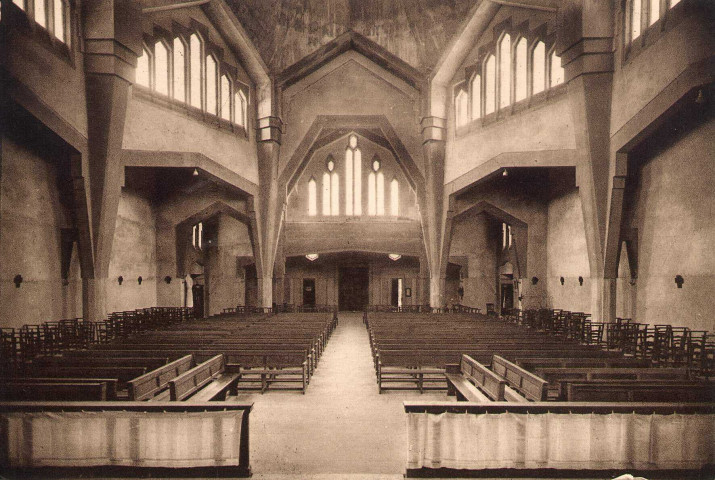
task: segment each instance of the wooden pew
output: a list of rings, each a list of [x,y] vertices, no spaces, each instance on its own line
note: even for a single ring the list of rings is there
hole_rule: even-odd
[[[0,400],[6,401],[107,401],[107,382],[39,382],[17,380],[0,384]]]
[[[601,380],[689,380],[689,374],[687,368],[588,368],[584,367],[568,368],[555,368],[547,367],[534,370],[536,374],[549,382],[551,398],[566,399],[566,385],[570,382]]]
[[[128,382],[128,388],[129,400],[141,400],[164,401],[169,399],[169,381],[177,377],[192,368],[193,364],[193,355],[186,355],[186,356],[167,364],[132,380]]]
[[[576,382],[568,383],[567,388],[567,401],[572,402],[713,402],[715,398],[715,388],[713,384],[704,382],[660,381],[653,380],[647,381],[605,381]]]
[[[484,401],[503,401],[506,381],[484,366],[467,355],[463,355],[459,365],[447,365],[445,376],[447,380],[448,390],[448,395],[457,395],[457,399],[477,402]]]
[[[209,401],[221,396],[225,397],[227,391],[233,389],[235,394],[235,387],[241,374],[224,372],[226,365],[224,355],[219,354],[169,381],[170,397],[171,401],[183,401],[191,397],[191,401],[200,402]]]
[[[492,359],[492,370],[505,379],[509,385],[505,390],[505,396],[507,401],[545,401],[547,398],[547,390],[548,382],[541,378],[498,355],[494,355]]]
[[[82,377],[87,378],[114,378],[118,380],[121,386],[130,380],[146,373],[150,369],[145,367],[121,367],[103,366],[81,367],[50,366],[34,369],[25,374],[29,377],[48,377],[61,378],[65,377],[70,378]]]
[[[542,357],[533,357],[525,355],[517,355],[513,362],[529,371],[544,367],[557,367],[562,368],[585,367],[610,368],[628,367],[632,368],[641,367],[650,367],[652,363],[648,360],[622,357],[590,358],[573,358],[560,356]]]
[[[11,377],[4,380],[8,382],[35,383],[51,384],[54,383],[69,383],[73,384],[86,383],[102,383],[106,384],[106,400],[110,401],[119,400],[118,389],[119,380],[110,378],[89,378],[45,377]],[[0,380],[0,385],[3,383]]]

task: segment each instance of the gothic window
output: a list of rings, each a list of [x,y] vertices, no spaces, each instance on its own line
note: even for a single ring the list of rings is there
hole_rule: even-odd
[[[641,13],[641,0],[632,0],[631,17],[631,40],[634,40],[640,36],[641,32],[641,22],[642,18]]]
[[[206,111],[211,114],[215,115],[218,113],[217,102],[217,65],[216,61],[212,55],[208,55],[206,58]]]
[[[544,91],[546,87],[546,51],[544,42],[538,41],[533,49],[532,58],[532,89],[533,95]]]
[[[469,100],[467,92],[463,88],[459,88],[458,92],[455,98],[455,107],[456,123],[458,127],[466,125],[469,121],[468,104]]]
[[[511,226],[505,223],[502,223],[502,249],[506,249],[511,247],[513,242]]]
[[[151,85],[150,80],[150,66],[151,58],[148,51],[145,47],[142,52],[142,55],[138,58],[138,62],[136,72],[136,83],[145,87],[150,88]]]
[[[202,43],[197,34],[192,34],[190,38],[190,105],[200,109],[202,108],[202,101],[201,97],[202,91]]]
[[[185,80],[186,76],[185,72],[186,64],[186,48],[182,40],[178,37],[173,40],[173,98],[181,102],[186,102],[186,89]]]
[[[12,3],[25,12],[39,25],[44,28],[59,41],[66,43],[67,38],[69,31],[67,19],[68,18],[67,11],[68,6],[66,0],[12,0]]]
[[[368,214],[372,216],[376,215],[381,216],[385,214],[384,183],[384,175],[381,169],[381,162],[377,155],[374,156],[371,166],[371,171],[368,177]]]
[[[230,122],[231,120],[231,87],[229,79],[226,75],[221,75],[221,108],[220,110],[221,118]]]
[[[311,177],[308,183],[308,214],[311,216],[317,216],[317,200],[316,183],[315,179]]]
[[[550,56],[550,64],[551,68],[550,77],[550,87],[554,87],[564,82],[564,70],[561,65],[561,61],[560,57],[556,53],[554,49]]]
[[[34,14],[36,22],[43,27],[47,28],[47,12],[45,2],[45,0],[34,0]]]
[[[169,51],[165,44],[161,41],[157,41],[154,46],[154,69],[155,85],[154,89],[159,93],[165,95],[169,95]]]
[[[247,127],[247,99],[242,89],[240,88],[236,88],[236,92],[234,96],[235,119],[235,123],[245,128]]]
[[[472,96],[472,119],[477,119],[481,118],[481,75],[477,74],[473,77],[471,86]]]
[[[346,204],[345,211],[346,215],[362,215],[362,177],[361,170],[362,164],[361,151],[358,147],[358,138],[351,134],[345,156],[346,190]]]
[[[324,216],[334,216],[339,215],[339,178],[338,174],[335,170],[335,162],[333,156],[329,155],[326,162],[326,170],[323,175],[323,181],[322,208]]]
[[[65,10],[66,8],[64,0],[54,0],[54,8],[53,12],[54,20],[53,34],[59,41],[66,42],[65,24]]]
[[[192,231],[192,245],[196,248],[200,250],[202,249],[203,235],[203,226],[202,222],[198,222],[200,223],[194,225]]]
[[[391,190],[391,207],[390,214],[393,216],[399,216],[399,184],[397,179],[393,178],[390,188]]]
[[[496,61],[494,55],[490,53],[485,62],[485,114],[489,114],[494,112],[496,108]]]
[[[499,89],[500,93],[499,98],[499,107],[503,108],[507,106],[511,103],[511,38],[509,34],[505,34],[502,38],[499,44]]]
[[[527,98],[527,76],[528,72],[527,63],[527,40],[522,36],[516,44],[515,53],[515,77],[514,81],[515,87],[515,101],[520,101]]]

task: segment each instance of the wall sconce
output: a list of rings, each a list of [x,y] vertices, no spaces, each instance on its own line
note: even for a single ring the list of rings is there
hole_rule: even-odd
[[[578,277],[579,285],[582,286],[583,286],[583,284],[584,280],[582,276],[580,276]]]
[[[142,276],[139,276],[137,280],[138,280],[138,284],[141,285],[143,280]]]
[[[123,281],[124,281],[124,277],[123,276],[119,276],[117,280],[118,280],[118,284],[121,285],[122,285]]]
[[[164,280],[166,284],[170,284],[172,279],[172,277],[167,275],[167,276],[164,277]]]
[[[676,275],[674,280],[677,285],[677,288],[682,288],[682,286],[684,282],[684,278],[680,275]]]
[[[14,277],[13,282],[15,283],[15,287],[18,289],[23,281],[23,277],[19,274],[18,274]]]
[[[560,284],[563,286],[565,282],[565,280],[563,276],[561,277],[560,278]]]
[[[535,277],[532,277],[531,281],[532,285],[536,285],[537,284],[539,280],[538,277],[534,276]]]

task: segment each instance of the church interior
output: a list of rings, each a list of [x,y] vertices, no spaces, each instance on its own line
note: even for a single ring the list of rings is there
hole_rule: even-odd
[[[715,147],[715,3],[698,0],[0,0],[0,475],[10,478],[149,476],[388,479],[408,477],[555,478],[711,478],[715,471],[715,301]]]

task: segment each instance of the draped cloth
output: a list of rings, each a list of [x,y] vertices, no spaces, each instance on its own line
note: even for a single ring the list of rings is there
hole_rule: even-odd
[[[128,412],[124,411],[0,413],[0,462],[13,468],[40,467],[141,466],[146,467],[174,467],[238,466],[243,413],[242,409],[216,412]]]
[[[507,413],[483,414],[461,413],[408,413],[408,469],[431,468],[476,469],[539,469],[544,468],[567,469],[698,469],[715,461],[715,414],[687,414],[653,415],[613,413],[609,414]]]

